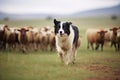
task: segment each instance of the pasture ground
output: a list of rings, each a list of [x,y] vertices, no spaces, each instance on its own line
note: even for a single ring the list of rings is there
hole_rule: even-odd
[[[106,44],[103,51],[100,51],[100,49],[97,51],[92,51],[90,48],[88,51],[87,47],[87,43],[85,35],[85,32],[87,28],[101,28],[101,29],[114,27],[115,26],[120,26],[120,18],[114,21],[109,18],[83,18],[71,19],[67,18],[65,19],[57,19],[59,20],[70,21],[75,25],[79,27],[80,33],[80,34],[82,41],[80,48],[78,49],[77,60],[76,58],[76,63],[74,64],[71,63],[67,66],[61,63],[59,58],[56,53],[58,53],[56,51],[52,52],[48,51],[42,51],[40,50],[36,52],[34,51],[28,51],[28,53],[26,54],[24,54],[18,50],[8,51],[7,49],[6,51],[0,50],[0,80],[120,80],[120,52],[115,52],[115,50],[113,46],[112,48],[108,45],[110,44]],[[32,26],[41,27],[45,26],[49,26],[53,27],[53,20],[49,20],[42,19],[38,20],[16,20],[4,21],[0,20],[0,25],[1,23],[10,25],[10,27],[15,27],[15,26],[19,27]]]

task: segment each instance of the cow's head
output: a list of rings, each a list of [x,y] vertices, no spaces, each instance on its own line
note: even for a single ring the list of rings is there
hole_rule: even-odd
[[[104,39],[105,33],[107,33],[107,31],[102,30],[97,32],[100,36],[100,39]]]
[[[30,31],[28,29],[22,28],[19,30],[18,31],[22,34],[20,35],[25,35],[27,31]]]
[[[116,27],[113,28],[109,30],[112,31],[113,31],[113,35],[116,36],[117,36],[117,32],[118,28]]]

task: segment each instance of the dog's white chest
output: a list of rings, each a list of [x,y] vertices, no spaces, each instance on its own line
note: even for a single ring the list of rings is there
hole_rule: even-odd
[[[71,44],[71,40],[70,42],[69,37],[56,37],[56,47],[59,46],[62,50],[66,51],[70,49],[72,45]]]

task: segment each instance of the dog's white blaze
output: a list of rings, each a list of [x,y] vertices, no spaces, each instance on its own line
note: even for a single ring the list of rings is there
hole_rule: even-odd
[[[60,23],[59,35],[61,31],[63,35],[64,33],[63,26],[63,22]]]

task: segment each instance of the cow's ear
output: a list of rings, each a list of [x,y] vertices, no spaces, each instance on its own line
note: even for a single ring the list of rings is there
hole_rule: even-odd
[[[20,28],[19,30],[18,28],[17,31],[21,32]]]
[[[55,18],[54,20],[54,24],[57,25],[61,22],[59,20],[58,22]]]
[[[6,28],[8,28],[8,25],[3,26]]]
[[[8,28],[6,29],[10,31],[10,28]]]
[[[29,31],[27,28],[26,32]]]
[[[104,31],[104,33],[107,33],[109,31]]]
[[[99,34],[102,32],[99,32],[101,31],[97,32]]]
[[[8,25],[4,25],[4,29],[7,29],[8,31]]]
[[[110,31],[113,31],[113,29],[110,29]]]

